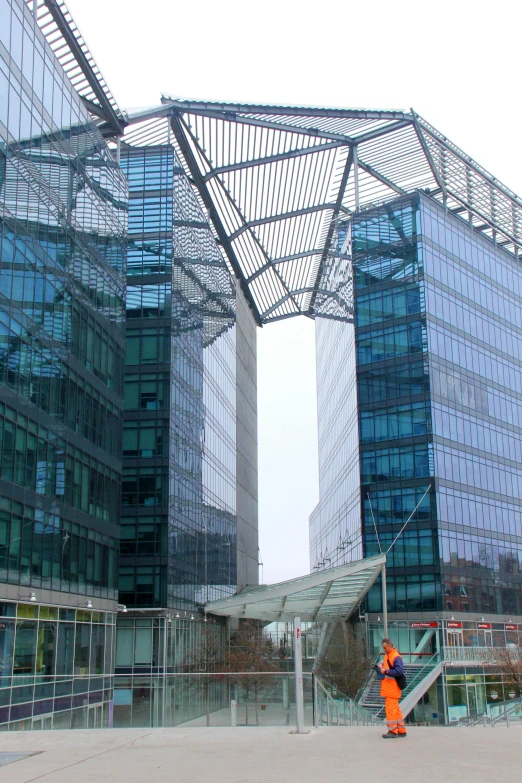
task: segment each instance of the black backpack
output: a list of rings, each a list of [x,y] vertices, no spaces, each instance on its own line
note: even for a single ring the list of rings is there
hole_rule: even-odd
[[[396,681],[401,691],[403,691],[407,686],[407,681],[406,676],[403,674],[396,677]]]

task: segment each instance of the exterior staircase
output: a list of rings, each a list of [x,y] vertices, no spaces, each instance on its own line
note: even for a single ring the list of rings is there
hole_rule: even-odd
[[[403,716],[407,716],[441,673],[442,667],[439,654],[437,653],[423,663],[404,663],[404,671],[407,681],[407,686],[403,692],[400,704]],[[369,679],[357,698],[357,705],[373,713],[376,718],[384,718],[384,701],[380,694],[380,682],[372,669]]]

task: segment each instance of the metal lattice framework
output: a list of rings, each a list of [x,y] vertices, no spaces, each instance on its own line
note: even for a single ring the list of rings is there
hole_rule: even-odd
[[[104,136],[117,136],[122,134],[127,121],[119,108],[81,34],[63,0],[24,0],[56,57],[76,91],[82,99],[87,109],[93,117]]]
[[[421,188],[517,258],[522,244],[522,200],[414,112],[259,105],[181,100],[164,95],[161,106],[129,116],[120,110],[63,0],[24,0],[69,79],[105,137],[120,137],[129,123],[124,142],[133,145],[173,143],[226,258],[239,281],[260,324],[300,314],[312,316],[332,305],[321,285],[330,258],[338,252],[333,241],[339,219]],[[337,305],[346,306],[342,295],[337,291]]]
[[[173,143],[214,229],[215,235],[250,301],[259,324],[300,314],[315,315],[321,294],[321,279],[330,254],[338,252],[332,240],[340,218],[418,190],[424,190],[489,238],[518,257],[522,241],[522,200],[414,112],[274,106],[191,101],[162,97],[162,106],[130,116],[125,142],[132,145]]]

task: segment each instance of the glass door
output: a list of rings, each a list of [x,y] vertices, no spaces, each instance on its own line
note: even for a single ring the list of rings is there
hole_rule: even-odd
[[[463,647],[463,633],[462,629],[447,629],[447,643],[449,647]]]
[[[478,716],[477,685],[467,685],[468,714],[471,719]]]
[[[88,711],[88,728],[91,729],[102,728],[103,720],[103,705],[95,705],[93,706],[89,706]]]
[[[475,684],[471,684],[467,683],[468,714],[470,718],[475,718],[484,714],[486,710],[484,686]]]

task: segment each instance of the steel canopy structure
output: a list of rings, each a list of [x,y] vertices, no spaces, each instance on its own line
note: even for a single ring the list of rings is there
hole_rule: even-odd
[[[229,617],[254,619],[264,621],[293,621],[296,616],[304,621],[330,623],[346,621],[367,593],[385,567],[386,563],[386,554],[364,559],[309,575],[276,584],[244,589],[235,595],[227,598],[209,602],[205,606],[205,613]]]
[[[223,253],[249,301],[258,325],[302,314],[312,317],[327,314],[329,300],[341,304],[344,317],[353,315],[349,284],[339,291],[330,291],[325,284],[327,261],[339,253],[334,238],[339,219],[421,189],[518,258],[522,242],[522,200],[414,111],[329,108],[186,100],[164,95],[159,106],[129,115],[119,107],[63,0],[24,0],[41,31],[104,136],[134,146],[172,143],[204,209]],[[351,268],[347,256],[343,269],[348,276]]]
[[[75,23],[63,0],[25,0],[26,4],[67,76],[104,136],[109,137],[116,137],[122,134],[126,124],[126,120],[102,75],[81,33]]]
[[[329,254],[338,252],[333,239],[338,220],[420,189],[517,257],[522,243],[522,200],[414,112],[259,105],[181,100],[164,95],[161,106],[126,116],[129,123],[123,142],[132,145],[173,143],[210,221],[219,244],[240,281],[260,324],[301,314],[317,316],[322,277]]]

